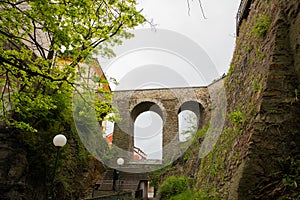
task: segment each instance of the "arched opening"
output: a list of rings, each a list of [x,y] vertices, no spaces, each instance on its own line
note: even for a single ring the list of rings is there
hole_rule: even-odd
[[[133,147],[134,155],[134,160],[162,160],[163,131],[163,113],[161,108],[155,103],[146,101],[139,104],[132,110],[131,115],[132,119],[134,123],[134,135],[133,139],[134,149]]]
[[[160,115],[155,112],[151,111],[146,111],[137,116],[137,117],[134,124],[134,159],[139,160],[145,159],[146,160],[162,160],[162,147],[163,141],[162,137],[163,131],[163,121]]]
[[[189,140],[196,132],[198,128],[198,122],[197,117],[195,113],[189,110],[184,110],[178,114],[179,137],[179,141],[181,142],[185,142]]]
[[[192,138],[195,133],[196,133],[198,129],[202,127],[202,122],[203,120],[201,115],[203,110],[203,108],[201,104],[195,101],[187,101],[181,105],[178,111],[178,119],[179,141],[181,142],[185,142]]]

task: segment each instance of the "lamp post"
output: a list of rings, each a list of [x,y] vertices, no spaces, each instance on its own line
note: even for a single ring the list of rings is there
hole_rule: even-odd
[[[122,158],[118,158],[117,161],[118,166],[121,167],[124,163],[124,159]],[[120,186],[120,171],[117,171],[118,175],[118,192],[119,194],[121,189]]]
[[[56,146],[57,147],[56,156],[55,164],[52,178],[52,181],[49,194],[48,199],[51,200],[53,199],[53,191],[54,183],[56,172],[57,165],[59,158],[59,152],[61,148],[62,147],[67,143],[67,139],[64,135],[60,134],[56,135],[53,139],[53,143],[55,147]]]

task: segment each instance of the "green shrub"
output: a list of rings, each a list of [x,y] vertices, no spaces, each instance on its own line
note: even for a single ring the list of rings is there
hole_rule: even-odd
[[[158,193],[161,197],[162,200],[165,200],[169,199],[173,196],[175,196],[181,193],[185,192],[190,189],[189,188],[188,183],[190,182],[183,176],[176,177],[174,176],[170,176],[161,184],[159,188]]]
[[[188,190],[184,192],[174,196],[169,199],[171,200],[191,200],[195,199],[194,194],[192,190]]]
[[[205,192],[204,192],[200,190],[201,191],[198,191],[195,195],[194,199],[199,200],[218,200],[218,198],[210,196],[210,195]]]

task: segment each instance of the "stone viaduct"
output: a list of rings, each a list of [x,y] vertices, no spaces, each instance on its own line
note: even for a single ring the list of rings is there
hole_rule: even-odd
[[[215,90],[213,88],[216,84],[211,84],[210,86],[183,88],[167,88],[157,89],[133,90],[115,91],[114,94],[113,105],[118,109],[122,120],[116,123],[114,129],[113,144],[122,149],[133,154],[134,143],[134,125],[135,121],[140,114],[147,111],[152,111],[158,114],[161,118],[163,122],[162,139],[163,140],[162,145],[163,150],[162,155],[163,163],[168,162],[176,157],[180,151],[179,146],[178,114],[182,111],[187,110],[194,112],[197,117],[197,121],[198,129],[202,128],[209,120],[211,116],[211,96]],[[221,83],[223,86],[223,81],[216,81]],[[129,156],[133,158],[133,155]]]

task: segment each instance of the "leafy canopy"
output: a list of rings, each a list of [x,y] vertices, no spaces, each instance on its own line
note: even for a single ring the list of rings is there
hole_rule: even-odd
[[[106,44],[120,44],[122,38],[127,38],[132,36],[127,31],[142,23],[146,20],[135,7],[137,1],[133,0],[84,0],[8,0],[6,1],[0,1],[0,76],[1,98],[0,113],[1,121],[5,121],[6,124],[33,131],[34,124],[42,118],[48,117],[53,114],[55,110],[63,108],[68,110],[70,106],[69,102],[72,94],[72,88],[75,84],[75,76],[78,64],[88,57],[96,49],[103,54],[111,54]],[[60,63],[59,60],[67,58],[69,62]]]

